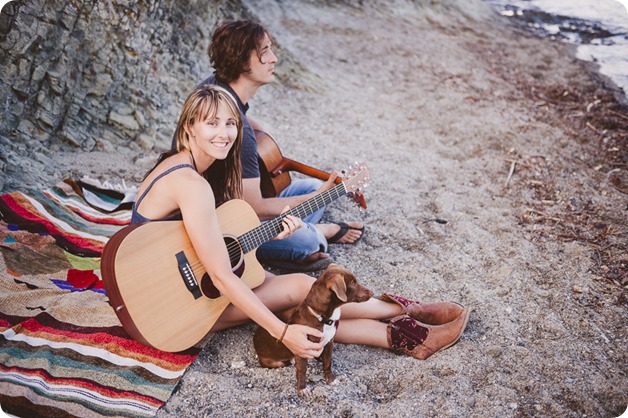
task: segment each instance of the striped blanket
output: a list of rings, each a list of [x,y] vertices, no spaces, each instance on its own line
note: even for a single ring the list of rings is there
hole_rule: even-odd
[[[128,337],[108,302],[99,271],[99,256],[109,237],[130,220],[130,206],[135,193],[103,188],[84,181],[67,180],[47,190],[27,194],[16,192],[0,196],[0,404],[3,411],[21,417],[151,417],[167,401],[179,380],[200,351],[200,345],[180,353],[166,353],[141,345]]]

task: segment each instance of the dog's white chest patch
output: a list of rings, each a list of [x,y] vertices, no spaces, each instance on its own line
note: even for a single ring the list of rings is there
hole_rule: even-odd
[[[323,339],[324,345],[325,345],[334,338],[336,331],[336,321],[341,318],[340,317],[340,308],[336,308],[333,313],[330,319],[334,321],[334,325],[324,325],[323,330],[323,335],[324,333]]]

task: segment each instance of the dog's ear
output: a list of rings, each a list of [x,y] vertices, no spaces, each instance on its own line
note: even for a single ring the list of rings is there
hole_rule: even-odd
[[[343,274],[335,274],[330,280],[328,284],[328,288],[335,293],[338,298],[343,302],[347,301],[346,289],[346,285]]]

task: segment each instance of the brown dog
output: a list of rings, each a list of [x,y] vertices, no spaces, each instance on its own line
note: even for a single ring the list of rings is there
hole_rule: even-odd
[[[365,302],[373,296],[373,292],[357,283],[355,276],[348,270],[332,263],[314,283],[304,301],[296,307],[285,311],[277,315],[288,324],[300,324],[309,326],[323,331],[326,343],[321,355],[325,380],[329,385],[336,379],[331,369],[332,359],[333,338],[336,331],[336,324],[340,316],[339,306],[351,302]],[[278,342],[264,329],[260,327],[256,330],[254,337],[254,345],[260,363],[263,367],[274,368],[289,366],[295,355],[283,344]],[[307,359],[296,356],[295,360],[297,380],[297,391],[300,397],[306,386],[306,379]]]

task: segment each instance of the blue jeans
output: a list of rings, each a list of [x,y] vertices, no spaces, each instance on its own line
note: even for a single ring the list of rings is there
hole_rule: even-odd
[[[303,227],[297,230],[294,234],[287,238],[280,240],[272,240],[261,245],[257,250],[257,255],[260,260],[286,260],[295,261],[302,260],[309,255],[315,252],[327,252],[328,248],[327,241],[324,236],[315,226],[321,219],[326,209],[322,208],[303,219]],[[311,178],[301,179],[293,180],[290,185],[279,194],[278,197],[286,197],[306,194],[317,190],[321,186],[322,181]]]

